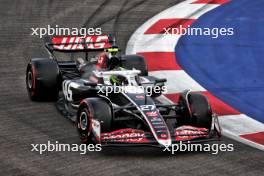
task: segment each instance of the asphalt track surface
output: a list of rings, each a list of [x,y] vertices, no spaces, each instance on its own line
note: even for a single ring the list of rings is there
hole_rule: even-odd
[[[118,0],[74,1],[70,0],[64,1],[36,1],[30,0],[16,1],[0,0],[1,21],[0,30],[0,52],[1,56],[0,65],[0,119],[0,175],[110,175],[210,175],[262,175],[264,170],[264,152],[239,143],[224,137],[222,143],[233,143],[235,148],[234,152],[221,152],[217,155],[213,155],[207,152],[178,152],[174,155],[150,148],[110,148],[100,152],[90,152],[85,155],[81,155],[77,152],[52,152],[41,155],[36,152],[31,152],[31,144],[43,143],[59,141],[61,143],[79,143],[78,137],[75,128],[71,122],[60,115],[53,103],[46,102],[38,103],[31,102],[28,98],[25,86],[25,69],[30,56],[42,56],[43,42],[38,37],[30,35],[32,27],[43,27],[49,24],[71,27],[102,27],[104,32],[111,32],[117,35],[118,42],[123,50],[128,39],[134,30],[146,20],[161,11],[177,3],[175,0],[160,1],[154,0]]]

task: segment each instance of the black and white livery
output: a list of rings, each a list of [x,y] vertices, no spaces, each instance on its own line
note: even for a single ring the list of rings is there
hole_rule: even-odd
[[[219,139],[221,130],[219,125],[217,116],[212,113],[211,107],[207,99],[204,95],[187,90],[181,93],[177,104],[172,104],[166,101],[162,94],[166,89],[166,79],[160,79],[148,75],[147,66],[143,57],[138,55],[132,55],[118,56],[119,50],[112,38],[108,36],[88,36],[84,37],[74,36],[56,36],[46,40],[45,46],[49,54],[49,58],[33,58],[27,66],[26,77],[26,84],[29,96],[34,101],[40,101],[53,100],[57,102],[57,106],[63,115],[75,122],[82,143],[97,143],[106,146],[148,145],[162,147],[169,146],[180,141],[206,142],[212,140]]]

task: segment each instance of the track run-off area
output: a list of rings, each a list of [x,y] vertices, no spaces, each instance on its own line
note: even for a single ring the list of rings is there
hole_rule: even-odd
[[[263,38],[263,34],[258,30],[252,35],[254,29],[261,29],[261,20],[257,17],[263,5],[261,2],[251,3],[247,1],[211,0],[187,0],[160,13],[146,22],[133,34],[128,43],[127,48],[127,53],[135,53],[143,55],[147,59],[148,65],[152,75],[159,77],[166,77],[168,80],[168,91],[165,97],[172,102],[177,102],[181,91],[188,89],[206,95],[212,105],[213,111],[218,114],[224,135],[262,150],[264,150],[264,132],[262,99],[263,97],[263,81],[262,77],[264,70],[262,67],[263,63],[262,55],[263,49],[261,42]],[[166,29],[179,29],[182,28],[211,29],[219,29],[224,28],[226,30],[232,29],[232,35],[206,35],[181,35],[181,33],[174,34],[172,30],[168,32]],[[237,9],[235,13],[227,13],[233,9]],[[246,9],[247,13],[243,13]],[[250,27],[254,24],[254,28]]]

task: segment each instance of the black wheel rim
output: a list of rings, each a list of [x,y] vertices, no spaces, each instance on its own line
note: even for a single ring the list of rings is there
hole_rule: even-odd
[[[30,71],[28,71],[27,76],[27,85],[29,89],[32,89],[33,80],[31,79],[33,79],[32,76],[32,72]]]
[[[88,121],[88,117],[86,112],[82,112],[80,115],[80,129],[84,131],[85,130],[87,130]]]

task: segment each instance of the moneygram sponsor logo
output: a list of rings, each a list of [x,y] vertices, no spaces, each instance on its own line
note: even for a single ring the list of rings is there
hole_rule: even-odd
[[[183,143],[181,140],[178,144],[172,144],[171,146],[167,146],[162,150],[164,151],[171,152],[171,154],[176,154],[176,152],[210,152],[214,155],[219,153],[220,152],[229,152],[234,151],[234,145],[232,144],[222,144],[214,143],[216,144],[202,143],[204,144],[198,143],[191,143],[189,140],[187,143]]]
[[[163,28],[163,34],[166,35],[182,35],[199,36],[210,36],[210,37],[215,39],[219,37],[220,36],[230,36],[234,35],[234,28],[213,28],[203,27],[205,28],[190,27],[190,25],[187,26],[187,27],[180,25],[178,27],[174,28],[170,27],[166,28]]]
[[[115,140],[119,142],[138,142],[145,141],[145,134],[143,133],[125,133],[123,134],[107,135],[103,136],[102,139],[103,140]]]
[[[61,27],[58,25],[53,26],[49,25],[45,26],[47,27],[41,27],[31,28],[31,35],[34,36],[39,36],[39,38],[43,38],[42,37],[47,35],[52,36],[54,35],[59,36],[63,35],[63,36],[67,35],[68,36],[83,36],[98,35],[102,35],[102,29],[100,28],[88,28],[66,27]]]
[[[49,140],[46,144],[31,144],[32,149],[30,150],[33,152],[37,152],[40,154],[42,154],[46,152],[78,152],[81,154],[85,154],[88,152],[95,152],[102,151],[101,144],[65,144],[59,143],[57,140],[55,143],[51,143]]]

